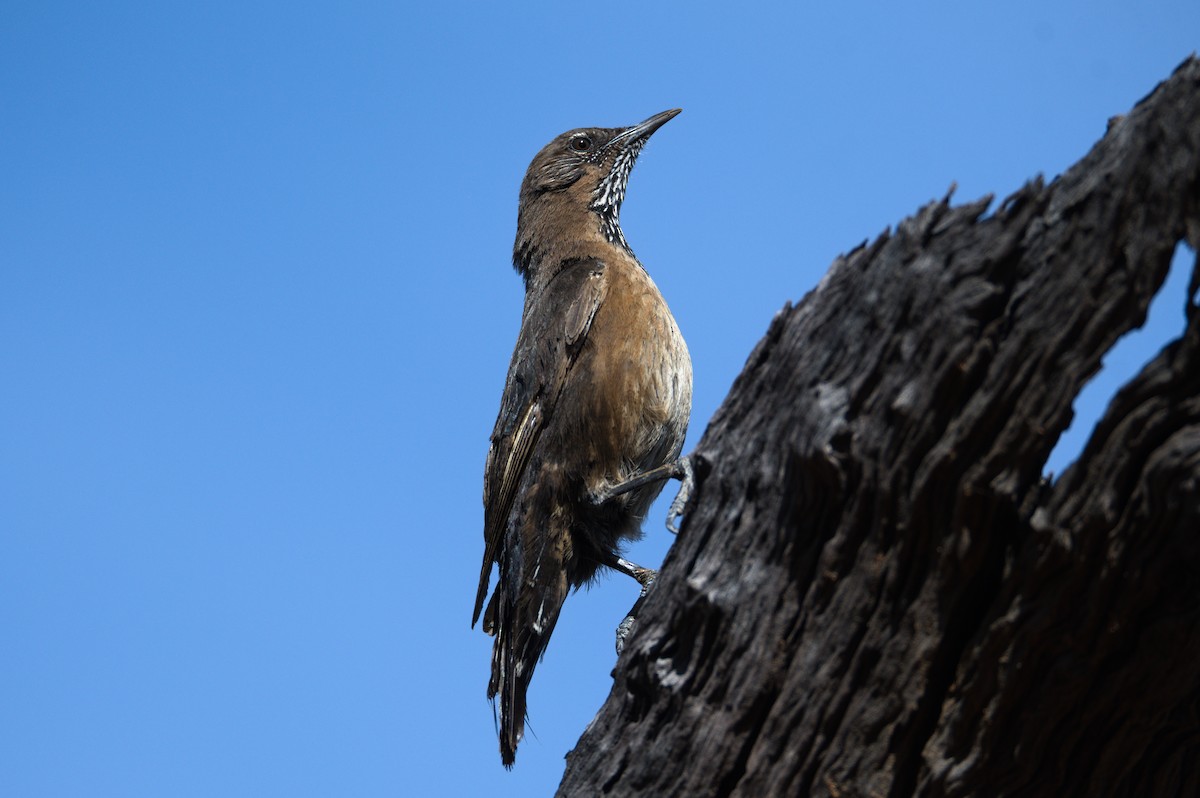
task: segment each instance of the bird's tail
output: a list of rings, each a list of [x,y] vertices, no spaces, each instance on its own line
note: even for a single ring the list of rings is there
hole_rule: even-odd
[[[564,566],[565,547],[570,545],[569,533],[548,534],[551,530],[543,529],[539,535],[524,535],[525,552],[502,563],[500,581],[485,614],[484,629],[495,636],[488,696],[498,706],[500,747],[503,764],[510,769],[515,759],[515,750],[523,734],[526,717],[526,693],[534,670],[545,650],[568,591],[568,581]]]

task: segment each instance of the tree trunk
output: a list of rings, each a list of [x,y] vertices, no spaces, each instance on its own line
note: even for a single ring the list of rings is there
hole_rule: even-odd
[[[1200,308],[1194,304],[1200,266],[1192,272],[1184,333],[1115,396],[1078,461],[1052,484],[1042,478],[1045,460],[1071,417],[1071,404],[1114,341],[1142,322],[1181,239],[1200,245],[1200,61],[1193,57],[1109,131],[1085,158],[1049,185],[1032,181],[985,216],[991,198],[953,208],[946,197],[836,262],[808,297],[778,313],[697,447],[698,496],[617,665],[612,693],[569,757],[559,795],[744,796],[1200,795]]]

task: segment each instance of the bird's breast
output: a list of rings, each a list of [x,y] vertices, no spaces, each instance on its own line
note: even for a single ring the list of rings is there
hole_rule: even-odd
[[[589,417],[582,422],[592,428],[588,436],[594,443],[596,464],[604,464],[594,476],[600,481],[620,481],[639,471],[660,465],[677,456],[685,436],[691,406],[692,374],[690,355],[676,322],[657,287],[640,266],[608,271],[610,282],[604,304],[596,313],[585,364],[587,377],[583,382],[589,397],[583,404]]]

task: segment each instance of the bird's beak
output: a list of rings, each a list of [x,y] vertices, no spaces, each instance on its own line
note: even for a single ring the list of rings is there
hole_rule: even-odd
[[[626,129],[611,143],[622,142],[632,142],[646,139],[667,122],[683,111],[677,108],[664,111],[653,116],[638,124]]]
[[[629,132],[636,138],[648,137],[660,127],[680,113],[682,109],[677,108],[664,111],[653,116],[632,128]]]

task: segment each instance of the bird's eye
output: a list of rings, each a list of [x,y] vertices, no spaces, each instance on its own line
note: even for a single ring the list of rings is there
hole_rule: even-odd
[[[572,137],[569,143],[570,149],[576,152],[586,152],[592,147],[592,141],[588,136],[580,134]]]

